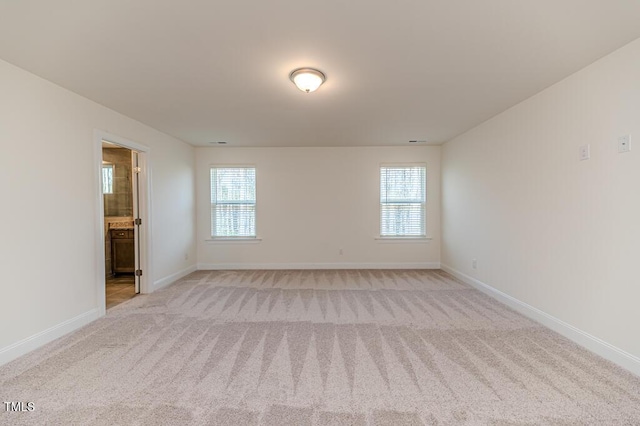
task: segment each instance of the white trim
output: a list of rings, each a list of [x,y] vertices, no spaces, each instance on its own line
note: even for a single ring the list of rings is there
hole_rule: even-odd
[[[154,291],[169,285],[182,278],[197,270],[196,264],[192,266],[155,281],[153,284],[153,289]]]
[[[429,180],[428,179],[428,166],[426,162],[416,162],[414,163],[381,163],[378,168],[379,182],[379,199],[380,203],[379,218],[379,231],[382,232],[382,206],[388,202],[383,202],[382,197],[382,169],[385,168],[401,167],[405,168],[408,167],[415,168],[417,167],[424,168],[423,202],[420,203],[422,211],[422,223],[424,235],[416,237],[414,236],[390,236],[386,237],[381,235],[376,235],[376,240],[380,240],[390,238],[402,239],[403,238],[410,238],[414,239],[418,238],[427,239],[425,238],[432,239],[425,236],[428,232],[427,225],[427,209],[428,193],[427,188]]]
[[[210,218],[211,232],[211,240],[205,240],[210,241],[214,239],[218,239],[228,241],[234,239],[244,240],[251,239],[261,241],[261,239],[256,238],[257,232],[258,197],[257,187],[258,185],[258,176],[257,167],[255,164],[239,165],[235,165],[211,164],[209,170],[209,183],[210,195],[213,193],[212,188],[214,183],[211,176],[213,169],[232,168],[238,168],[253,169],[255,177],[254,188],[255,199],[253,204],[254,210],[254,236],[243,236],[239,237],[227,236],[213,236],[216,226],[213,221],[214,216],[214,210],[217,203],[215,203],[211,200]],[[244,203],[247,205],[252,205],[249,203]]]
[[[373,238],[378,242],[387,243],[427,243],[432,241],[433,237],[392,237],[378,236]]]
[[[317,269],[321,270],[326,269],[440,269],[440,262],[425,262],[423,263],[267,263],[261,264],[253,263],[203,264],[198,264],[198,270],[252,270],[256,269],[263,270],[296,270]]]
[[[106,315],[106,296],[105,289],[106,285],[105,256],[105,244],[104,195],[102,192],[102,173],[98,174],[94,174],[96,180],[94,184],[97,189],[95,201],[97,208],[95,213],[96,217],[95,235],[94,236],[97,246],[95,261],[95,270],[96,274],[95,278],[97,299],[96,301],[99,317]],[[101,170],[103,158],[102,149],[102,135],[99,131],[94,129],[94,163],[99,164]]]
[[[212,237],[211,239],[207,239],[204,241],[208,244],[213,244],[246,243],[260,243],[262,240],[262,238],[246,237]]]
[[[447,265],[442,264],[442,269],[491,297],[503,303],[522,314],[569,339],[600,356],[640,376],[640,358],[637,357],[598,338],[541,310],[519,300],[485,283],[467,275]]]
[[[24,339],[10,345],[4,348],[0,349],[0,365],[3,365],[48,343],[82,327],[87,324],[101,317],[99,309],[93,309],[86,312]]]
[[[210,170],[212,168],[256,168],[256,163],[210,163],[209,166]]]
[[[139,261],[143,274],[140,278],[140,287],[141,293],[151,293],[153,289],[149,278],[153,271],[152,267],[151,206],[152,193],[151,182],[151,166],[149,162],[150,148],[146,146],[95,128],[93,132],[94,144],[94,160],[99,166],[100,173],[96,175],[97,181],[95,186],[99,189],[96,194],[97,216],[95,237],[97,246],[96,255],[96,270],[97,304],[101,317],[106,314],[105,277],[104,216],[104,201],[102,191],[101,175],[102,159],[102,141],[113,143],[138,152],[139,165],[142,170],[139,176],[139,217],[143,220],[141,230],[142,237],[140,242],[141,252]]]
[[[426,170],[427,164],[426,162],[383,162],[379,164],[379,168],[386,167],[390,167],[388,168],[395,167],[424,167]]]
[[[107,132],[98,129],[94,129],[94,138],[97,136],[106,142],[108,142],[141,152],[147,152],[151,149],[146,146]],[[102,148],[102,144],[100,144],[100,148]]]

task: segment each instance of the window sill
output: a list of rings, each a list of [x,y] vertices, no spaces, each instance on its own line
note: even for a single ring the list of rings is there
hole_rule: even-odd
[[[253,237],[244,237],[228,238],[222,237],[220,238],[211,238],[204,241],[208,244],[227,244],[231,243],[232,244],[237,243],[244,244],[259,243],[263,240],[261,238]]]
[[[427,243],[431,241],[433,237],[389,237],[379,236],[374,238],[376,241],[384,243]]]

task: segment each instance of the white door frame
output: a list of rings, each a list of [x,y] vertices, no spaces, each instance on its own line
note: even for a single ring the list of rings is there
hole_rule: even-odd
[[[148,157],[151,149],[146,146],[106,132],[95,128],[94,133],[94,144],[95,174],[96,210],[96,270],[97,302],[100,316],[104,316],[106,312],[106,299],[105,288],[106,284],[105,271],[105,241],[104,218],[104,199],[102,191],[102,141],[110,142],[138,152],[139,164],[141,168],[139,175],[139,216],[142,220],[140,240],[140,264],[143,274],[140,278],[140,293],[151,293],[153,289],[151,279],[152,273],[151,250],[152,246],[151,235],[151,170]]]

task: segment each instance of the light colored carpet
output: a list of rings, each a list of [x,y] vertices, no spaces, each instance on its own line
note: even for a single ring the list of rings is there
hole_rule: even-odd
[[[0,412],[0,424],[192,425],[420,425],[424,424],[499,425],[555,424],[560,425],[640,425],[640,379],[622,370],[518,314],[441,271],[352,271],[199,271],[154,294],[140,296],[110,310],[107,316],[76,332],[0,368],[0,398],[4,401],[33,401],[35,412]]]

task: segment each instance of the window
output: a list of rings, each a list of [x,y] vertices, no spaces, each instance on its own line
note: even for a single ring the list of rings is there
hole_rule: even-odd
[[[114,169],[114,164],[103,164],[102,169],[102,186],[103,194],[113,194]]]
[[[256,197],[256,175],[254,167],[211,167],[211,211],[212,237],[234,238],[239,237],[256,237],[255,217]]]
[[[381,225],[380,236],[385,237],[422,237],[426,235],[425,229],[426,185],[426,165],[408,165],[406,166],[381,166],[380,171],[380,193]]]

